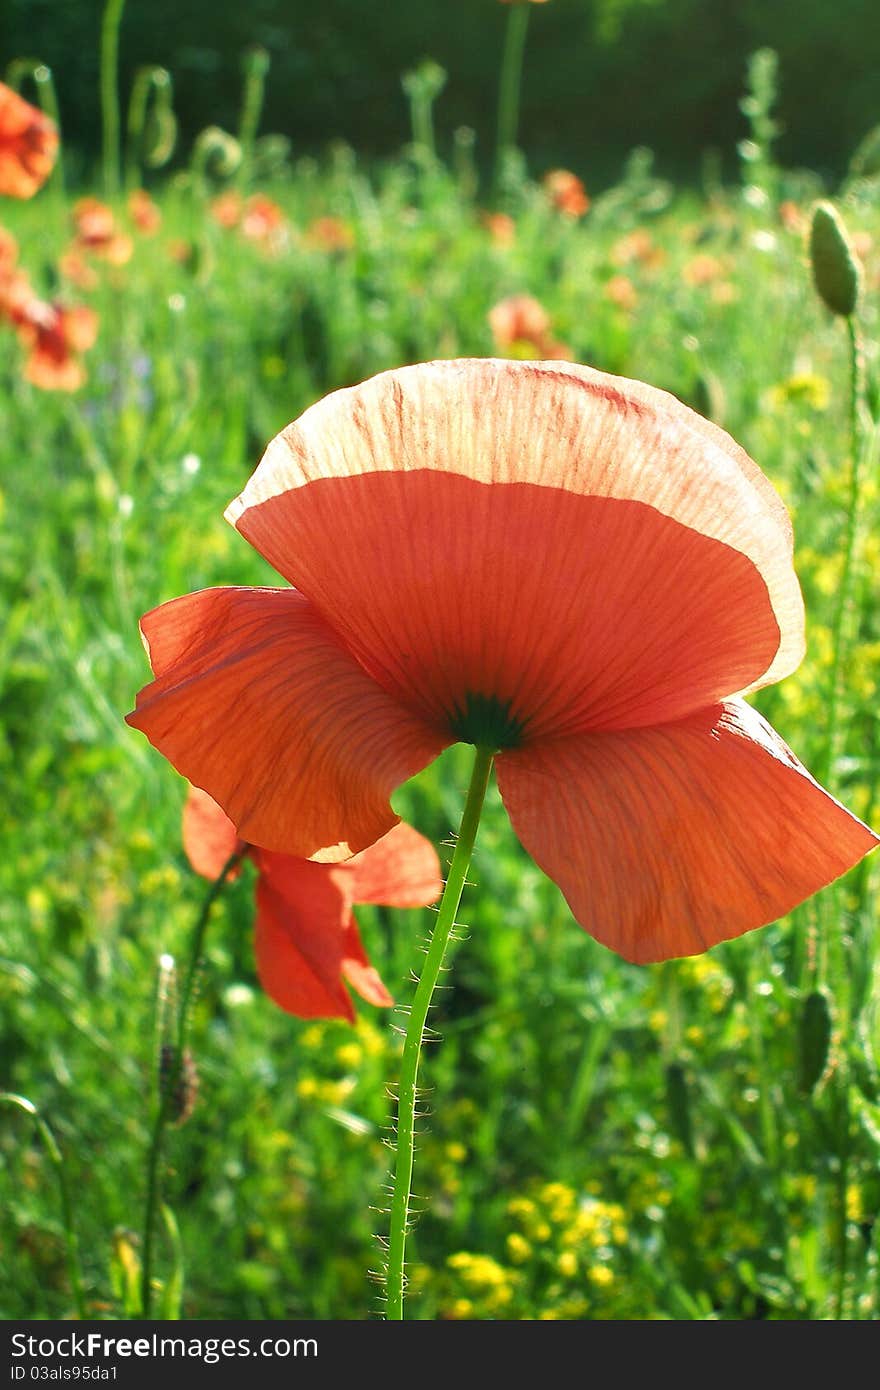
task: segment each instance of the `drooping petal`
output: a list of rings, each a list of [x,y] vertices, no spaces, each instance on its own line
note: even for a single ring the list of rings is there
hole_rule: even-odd
[[[141,627],[157,679],[139,693],[136,710],[127,717],[188,779],[216,799],[248,843],[305,857],[345,858],[373,843],[398,822],[387,801],[392,790],[427,764],[443,748],[445,740],[394,701],[362,671],[304,597],[290,590],[224,588],[201,591],[167,603],[144,617]]]
[[[392,1001],[366,955],[350,909],[350,896],[340,884],[340,871],[334,866],[315,864],[289,856],[260,851],[255,856],[259,870],[255,948],[258,975],[265,990],[280,1007],[303,1018],[340,1017],[353,1021],[354,1011],[343,980],[347,979],[368,1002],[388,1006]]]
[[[344,955],[342,965],[342,974],[347,981],[365,1001],[379,1007],[392,1007],[394,1000],[384,984],[377,970],[371,964],[363,946],[356,920],[352,914],[347,925],[344,942]]]
[[[408,824],[401,822],[373,845],[338,868],[349,876],[348,887],[353,902],[365,904],[371,903],[400,908],[412,908],[432,904],[443,892],[443,883],[438,856],[432,844]]]
[[[217,879],[234,852],[244,849],[244,842],[240,840],[235,827],[217,803],[201,788],[190,786],[182,817],[182,834],[184,851],[195,872],[209,879]],[[237,869],[230,873],[229,878],[237,876]]]
[[[692,954],[782,917],[803,900],[844,873],[879,843],[875,835],[818,785],[766,721],[744,702],[732,701],[670,725],[610,734],[581,736],[503,754],[497,761],[499,788],[519,839],[538,864],[561,888],[577,920],[599,940],[629,960],[641,963]]]
[[[663,392],[568,364],[477,361],[431,363],[388,373],[320,401],[273,441],[252,479],[226,515],[266,558],[313,601],[365,668],[392,694],[439,722],[467,695],[488,696],[506,705],[532,737],[579,730],[634,727],[670,720],[793,670],[803,652],[803,614],[784,509],[756,467],[728,437]],[[347,537],[347,565],[336,564],[340,527]]]

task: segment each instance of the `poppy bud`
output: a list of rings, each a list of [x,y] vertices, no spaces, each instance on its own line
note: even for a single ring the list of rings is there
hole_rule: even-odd
[[[833,314],[848,318],[855,310],[860,292],[861,274],[859,263],[842,220],[833,205],[828,202],[819,202],[813,212],[810,233],[810,256],[814,283],[818,294]]]

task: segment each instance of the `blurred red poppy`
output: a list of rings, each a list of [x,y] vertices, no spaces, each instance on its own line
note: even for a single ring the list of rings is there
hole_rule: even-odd
[[[567,346],[557,341],[552,337],[550,316],[537,299],[527,294],[517,294],[498,302],[489,312],[488,319],[497,348],[521,359],[568,360],[572,355]]]
[[[580,218],[589,210],[590,201],[583,183],[577,176],[568,170],[558,169],[549,172],[544,176],[543,186],[551,202],[556,209],[572,218]]]
[[[74,391],[84,384],[87,374],[80,354],[93,346],[97,335],[98,317],[93,310],[85,307],[68,307],[32,298],[19,306],[17,324],[19,336],[28,349],[24,370],[25,378],[40,389]]]
[[[58,137],[54,123],[39,110],[27,102],[8,86],[0,82],[0,194],[26,199],[34,195],[50,175],[57,155]]]
[[[132,257],[133,245],[130,237],[118,231],[112,209],[93,197],[85,197],[77,201],[73,209],[73,218],[76,231],[75,248],[116,265],[124,264]]]
[[[135,189],[129,194],[128,206],[131,217],[138,229],[145,235],[152,235],[158,230],[162,222],[161,210],[145,189]]]

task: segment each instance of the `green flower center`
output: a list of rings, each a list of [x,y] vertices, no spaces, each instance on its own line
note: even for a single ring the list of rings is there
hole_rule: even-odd
[[[462,703],[456,703],[450,718],[450,729],[458,741],[496,750],[515,748],[521,743],[524,731],[523,724],[511,714],[509,702],[492,695],[469,692]]]

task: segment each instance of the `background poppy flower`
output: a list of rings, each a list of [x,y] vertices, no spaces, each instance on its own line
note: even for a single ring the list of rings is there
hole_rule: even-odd
[[[92,197],[86,197],[77,201],[73,210],[73,218],[76,231],[75,247],[115,265],[125,264],[131,257],[133,249],[131,238],[118,232],[112,208]]]
[[[144,617],[142,628],[156,677],[128,718],[187,776],[218,799],[250,842],[297,855],[339,858],[363,849],[395,824],[389,793],[456,739],[496,750],[499,789],[523,846],[559,885],[582,926],[635,962],[690,954],[777,918],[852,866],[878,842],[873,833],[819,786],[742,695],[791,673],[804,655],[803,606],[792,562],[792,532],[785,508],[764,475],[730,437],[662,391],[572,365],[476,360],[437,362],[389,372],[321,400],[277,437],[227,517],[296,589],[214,589],[172,601]]]
[[[0,82],[0,194],[26,199],[34,195],[51,173],[58,151],[58,135],[54,123],[38,109],[27,102],[8,86]]]
[[[344,981],[372,1005],[389,1006],[393,1001],[366,954],[351,907],[356,903],[404,907],[424,906],[436,900],[443,890],[438,858],[430,842],[402,822],[371,847],[342,865],[323,865],[245,845],[220,807],[203,791],[191,787],[183,814],[183,846],[194,869],[207,878],[216,879],[235,850],[248,853],[257,867],[255,949],[258,974],[266,993],[285,1010],[304,1018],[341,1017],[353,1022],[354,1012]]]
[[[549,172],[544,176],[543,186],[551,202],[556,209],[572,218],[580,218],[589,210],[590,200],[582,180],[569,170],[557,169]]]
[[[236,190],[230,189],[218,195],[210,204],[210,213],[217,224],[224,228],[229,229],[237,226],[242,215],[243,203],[241,196]]]
[[[570,358],[570,350],[564,345],[555,341],[550,330],[551,326],[550,316],[537,299],[527,294],[517,294],[503,299],[493,306],[488,315],[489,324],[497,347],[521,358],[538,358],[548,360],[563,360]]]
[[[278,204],[264,195],[259,193],[251,196],[244,206],[240,226],[241,233],[249,240],[261,242],[270,242],[282,232],[285,222],[284,214]]]
[[[129,194],[128,203],[129,212],[138,229],[147,236],[157,232],[162,222],[162,214],[160,208],[145,189],[135,189]]]
[[[98,331],[98,315],[84,305],[70,308],[32,298],[20,309],[18,321],[19,336],[29,349],[24,369],[25,378],[42,389],[72,391],[79,389],[86,381],[86,371],[79,355],[93,346]]]

